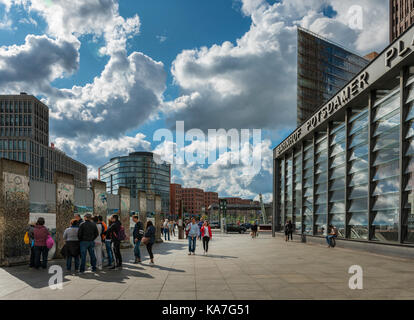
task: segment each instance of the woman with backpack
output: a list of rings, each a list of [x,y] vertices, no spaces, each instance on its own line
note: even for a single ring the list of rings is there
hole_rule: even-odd
[[[42,217],[39,217],[37,221],[33,231],[34,239],[34,259],[35,257],[34,265],[35,269],[39,269],[40,265],[41,265],[43,269],[47,269],[48,253],[49,250],[46,243],[48,238],[50,234],[48,230],[44,225],[46,220]],[[42,264],[41,261],[41,255],[42,257]]]
[[[147,221],[146,230],[144,237],[141,241],[145,244],[150,257],[150,265],[154,265],[154,258],[152,250],[152,247],[155,242],[155,236],[156,230],[151,220]]]
[[[122,258],[120,249],[120,245],[122,240],[123,233],[122,231],[123,229],[118,215],[114,214],[111,218],[112,223],[108,228],[106,233],[110,235],[112,245],[115,257],[115,261],[113,266],[110,269],[122,268]]]
[[[65,240],[65,245],[66,251],[65,249],[66,261],[67,271],[71,271],[72,263],[72,259],[76,260],[75,261],[75,271],[79,271],[80,263],[80,242],[78,236],[79,224],[77,219],[71,219],[71,226],[67,228],[64,232],[63,237],[64,242]]]

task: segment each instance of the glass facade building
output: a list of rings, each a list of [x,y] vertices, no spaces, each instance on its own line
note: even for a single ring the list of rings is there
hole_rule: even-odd
[[[274,231],[282,230],[287,220],[292,220],[297,233],[317,237],[326,235],[330,224],[338,228],[338,238],[346,240],[405,245],[414,244],[414,45],[412,41],[414,34],[414,27],[408,30],[348,83],[330,100],[323,105],[274,150]],[[400,51],[405,48],[410,50]]]
[[[298,40],[297,71],[297,125],[302,124],[306,119],[312,115],[321,104],[328,100],[335,94],[350,80],[370,62],[368,60],[353,53],[303,28],[298,28],[298,32],[297,36]]]
[[[129,188],[131,193],[131,197],[138,198],[139,191],[145,191],[147,194],[160,195],[162,202],[162,213],[169,214],[170,210],[170,164],[166,163],[160,163],[160,161],[154,161],[155,154],[148,152],[135,152],[125,156],[112,158],[109,162],[99,168],[99,180],[106,182],[107,192],[115,194],[121,186]]]

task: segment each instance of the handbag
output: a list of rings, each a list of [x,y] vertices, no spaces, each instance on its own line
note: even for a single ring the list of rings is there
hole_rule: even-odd
[[[68,258],[68,248],[66,244],[62,247],[61,251],[61,255],[66,258],[67,256]]]
[[[143,237],[141,242],[145,245],[147,245],[149,243],[150,239],[149,237]]]
[[[54,245],[54,241],[53,239],[49,234],[46,240],[46,245],[48,249],[51,249]]]

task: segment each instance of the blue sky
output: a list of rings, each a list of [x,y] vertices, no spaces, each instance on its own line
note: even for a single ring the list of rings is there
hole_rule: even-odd
[[[271,200],[272,185],[272,149],[294,129],[296,120],[296,26],[300,25],[361,53],[382,49],[386,45],[388,28],[377,21],[386,21],[388,8],[385,1],[367,0],[362,5],[365,13],[363,30],[351,30],[347,24],[349,6],[362,4],[356,0],[310,0],[305,2],[297,0],[150,0],[76,0],[76,5],[66,0],[0,0],[0,93],[28,92],[43,100],[50,108],[51,141],[59,148],[88,166],[90,177],[96,176],[97,168],[112,157],[141,149],[152,150],[165,155],[169,143],[151,140],[156,129],[174,128],[176,121],[185,121],[185,129],[197,128],[205,132],[209,129],[262,129],[262,145],[256,146],[251,143],[233,153],[228,150],[214,163],[201,165],[173,165],[173,180],[188,187],[196,186],[228,196],[256,198],[260,191],[266,200]],[[235,155],[242,155],[253,149],[261,154],[261,172],[252,171],[247,163],[230,164],[229,159]],[[186,150],[199,152],[203,146],[196,142],[186,142]]]

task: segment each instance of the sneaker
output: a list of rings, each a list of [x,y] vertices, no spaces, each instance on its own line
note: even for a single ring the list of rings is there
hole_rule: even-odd
[[[193,253],[189,252],[188,255],[191,255]]]
[[[114,264],[113,266],[108,269],[115,270],[116,269],[116,265]]]
[[[138,262],[138,258],[135,258],[135,259],[134,263],[137,264]]]

